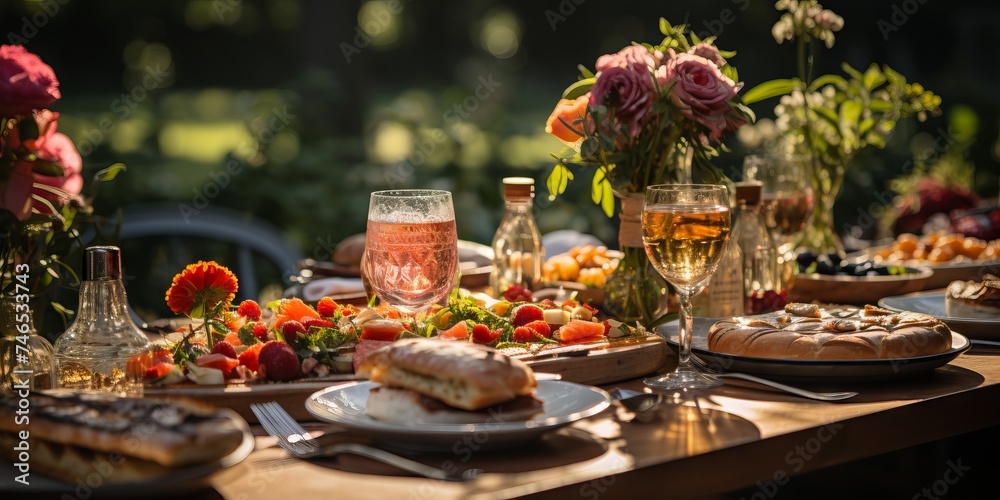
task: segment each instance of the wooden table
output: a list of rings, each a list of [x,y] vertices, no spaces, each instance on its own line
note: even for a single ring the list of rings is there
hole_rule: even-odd
[[[660,407],[642,422],[634,421],[635,415],[616,407],[545,437],[535,444],[507,451],[417,455],[416,459],[431,465],[454,463],[456,467],[480,467],[488,473],[468,483],[451,483],[404,476],[389,467],[360,458],[348,456],[312,462],[282,459],[286,454],[263,432],[257,439],[258,448],[244,463],[211,477],[211,485],[223,498],[271,498],[287,500],[324,497],[393,499],[502,498],[520,496],[591,498],[649,498],[703,496],[753,487],[745,498],[771,498],[795,475],[1000,425],[1000,349],[971,350],[925,377],[888,382],[850,385],[862,395],[842,403],[823,403],[751,388],[728,385]],[[640,390],[640,379],[616,385]],[[925,478],[927,486],[956,474]],[[942,474],[954,463],[941,463]],[[908,499],[918,492],[902,492]]]

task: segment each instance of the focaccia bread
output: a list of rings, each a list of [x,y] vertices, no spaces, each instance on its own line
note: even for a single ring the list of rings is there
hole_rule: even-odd
[[[78,447],[100,453],[115,452],[169,467],[183,466],[214,461],[234,451],[243,440],[244,432],[238,421],[210,407],[176,400],[168,401],[138,398],[121,398],[107,394],[52,391],[31,393],[28,399],[31,408],[30,421],[27,426],[17,424],[14,416],[20,399],[5,393],[0,400],[0,432],[15,433],[26,428],[31,437],[55,444]]]
[[[981,281],[970,280],[966,281],[954,281],[947,287],[945,297],[946,314],[951,317],[962,318],[1000,318],[1000,278],[991,274],[986,274]]]
[[[367,356],[357,372],[362,375],[367,375],[372,381],[387,386],[408,389],[439,400],[452,407],[467,410],[477,410],[513,399],[518,396],[532,395],[537,384],[532,371],[525,363],[508,357],[488,347],[467,342],[423,339],[404,339],[378,350]]]
[[[951,348],[951,331],[944,323],[928,315],[909,312],[897,313],[868,305],[861,309],[843,306],[823,307],[813,304],[791,303],[784,310],[766,314],[722,320],[711,326],[708,336],[708,348],[714,352],[755,357],[802,359],[879,359],[913,357],[942,353]]]

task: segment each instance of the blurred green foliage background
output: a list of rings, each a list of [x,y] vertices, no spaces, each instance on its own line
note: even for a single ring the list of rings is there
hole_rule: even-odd
[[[589,175],[579,175],[567,196],[548,201],[543,182],[562,144],[544,133],[544,122],[565,87],[576,79],[578,63],[592,68],[597,57],[636,41],[658,40],[657,19],[662,16],[677,24],[687,22],[701,35],[717,34],[719,47],[738,51],[734,61],[747,88],[769,79],[793,76],[794,47],[774,43],[769,30],[778,16],[772,1],[744,0],[653,2],[626,0],[546,0],[538,2],[465,1],[309,0],[6,0],[0,4],[0,35],[5,43],[23,43],[55,69],[63,96],[54,108],[62,114],[58,128],[72,138],[84,156],[85,178],[111,163],[124,162],[129,170],[100,192],[97,212],[111,214],[120,207],[156,202],[197,211],[207,207],[223,207],[275,224],[304,256],[326,260],[336,241],[364,230],[369,192],[390,187],[435,187],[454,191],[460,238],[488,244],[501,215],[500,177],[521,174],[537,179],[537,216],[543,232],[566,228],[594,234],[614,248],[617,222],[606,218],[589,200]],[[904,122],[886,151],[867,151],[852,169],[837,210],[838,227],[857,218],[856,207],[870,207],[919,151],[955,118],[964,129],[961,159],[974,169],[966,181],[981,197],[997,196],[998,172],[1000,6],[994,1],[933,2],[874,0],[866,2],[829,1],[824,5],[846,18],[835,47],[818,59],[820,73],[839,71],[841,61],[865,68],[872,62],[883,62],[944,97],[945,115],[922,124]],[[718,166],[736,178],[743,158],[755,141],[753,129],[732,139]],[[158,301],[179,266],[147,255],[138,267],[164,267],[142,287]],[[753,107],[760,118],[770,117],[775,101]]]

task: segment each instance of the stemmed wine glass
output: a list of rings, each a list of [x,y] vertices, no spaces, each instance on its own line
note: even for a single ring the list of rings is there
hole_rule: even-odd
[[[813,193],[810,179],[811,171],[809,156],[786,156],[759,154],[745,156],[743,166],[743,177],[745,181],[757,181],[762,183],[762,194],[761,205],[767,225],[778,248],[779,257],[791,251],[793,237],[804,229],[813,208]]]
[[[675,371],[663,376],[647,378],[644,382],[649,387],[669,390],[704,389],[721,385],[719,379],[697,371],[690,363],[692,319],[691,297],[702,291],[716,269],[725,249],[731,228],[730,207],[726,186],[717,185],[674,184],[650,186],[646,189],[642,217],[643,240],[646,252],[655,269],[676,288],[680,302],[679,329],[679,362]]]
[[[451,192],[437,190],[390,190],[373,192],[370,199],[363,267],[363,272],[371,287],[380,300],[408,314],[414,314],[425,310],[446,297],[452,288],[458,265],[457,232]]]

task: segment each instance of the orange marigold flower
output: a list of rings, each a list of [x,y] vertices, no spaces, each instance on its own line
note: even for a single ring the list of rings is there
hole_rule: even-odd
[[[238,287],[237,278],[229,269],[212,261],[206,262],[200,261],[187,267],[175,276],[165,298],[168,306],[174,313],[181,314],[194,318],[203,318],[206,311],[210,311],[221,303],[230,303],[234,298]]]

